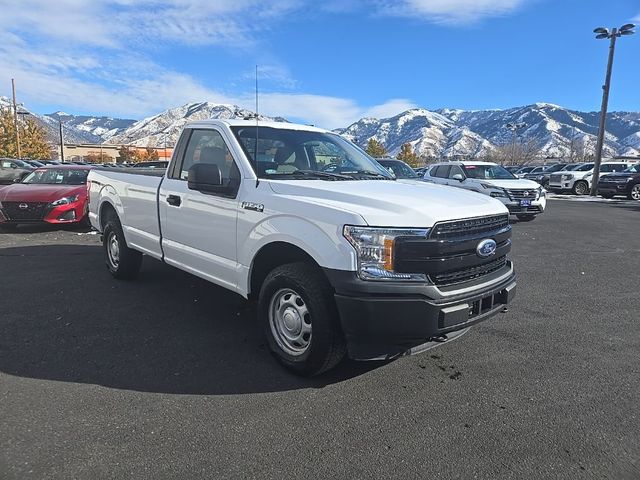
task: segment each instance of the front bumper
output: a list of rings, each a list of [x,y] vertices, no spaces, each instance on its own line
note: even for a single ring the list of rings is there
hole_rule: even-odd
[[[53,207],[49,206],[37,212],[32,215],[28,214],[23,216],[12,216],[8,213],[0,209],[0,223],[13,224],[17,225],[22,224],[38,224],[42,223],[57,224],[72,224],[82,222],[86,217],[88,213],[88,204],[85,200],[72,203]]]
[[[503,202],[509,211],[510,214],[524,214],[535,215],[543,213],[546,207],[546,196],[542,196],[536,200],[532,200],[529,205],[522,205],[519,200],[515,201],[510,200],[505,202]]]
[[[388,359],[421,351],[432,343],[437,344],[448,340],[458,332],[487,319],[502,311],[515,298],[516,288],[515,275],[511,267],[509,273],[485,285],[466,289],[460,288],[460,293],[433,295],[435,287],[412,284],[382,285],[378,282],[365,282],[357,279],[355,272],[324,270],[336,290],[335,298],[350,357],[357,360]]]

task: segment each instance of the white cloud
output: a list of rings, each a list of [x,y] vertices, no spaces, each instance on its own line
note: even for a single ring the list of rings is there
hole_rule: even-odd
[[[413,17],[422,18],[432,22],[450,25],[456,25],[473,23],[488,17],[501,16],[512,12],[530,0],[403,0],[399,1],[385,0],[378,0],[378,13],[392,16]]]

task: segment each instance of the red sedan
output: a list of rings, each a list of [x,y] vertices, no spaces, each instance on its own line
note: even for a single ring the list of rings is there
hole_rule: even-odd
[[[91,166],[69,165],[53,165],[34,170],[19,183],[13,184],[0,189],[0,228],[7,229],[13,229],[19,224],[44,222],[52,224],[69,224],[86,222],[88,213],[87,178]]]

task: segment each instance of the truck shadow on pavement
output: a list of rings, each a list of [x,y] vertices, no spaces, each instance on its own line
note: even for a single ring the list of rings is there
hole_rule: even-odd
[[[269,353],[253,311],[242,298],[219,287],[146,257],[138,280],[131,282],[115,281],[105,269],[100,246],[70,245],[48,245],[0,249],[0,270],[3,274],[3,311],[0,317],[0,371],[16,376],[68,382],[95,384],[126,390],[182,394],[237,394],[317,388],[358,376],[380,366],[381,362],[370,363],[346,362],[333,371],[312,379],[301,378],[284,370]]]

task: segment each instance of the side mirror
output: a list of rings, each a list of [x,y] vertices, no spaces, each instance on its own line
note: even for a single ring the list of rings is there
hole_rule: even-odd
[[[214,193],[224,193],[225,189],[223,185],[221,172],[217,164],[197,163],[192,166],[188,171],[188,188],[191,190]]]
[[[464,177],[463,175],[458,173],[459,174],[454,174],[451,178],[460,182],[464,181]]]
[[[11,168],[13,169],[17,169],[17,165],[15,164],[11,164]]]

